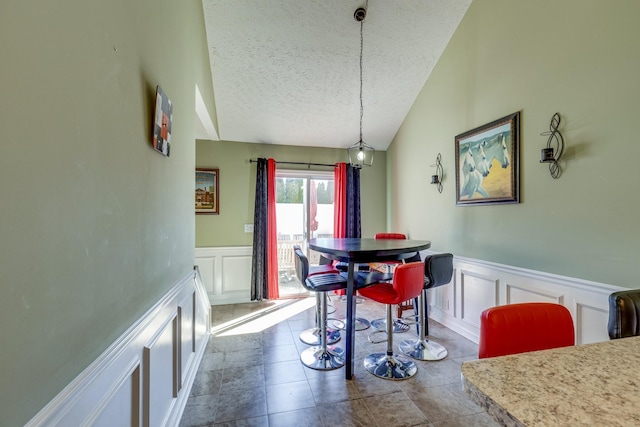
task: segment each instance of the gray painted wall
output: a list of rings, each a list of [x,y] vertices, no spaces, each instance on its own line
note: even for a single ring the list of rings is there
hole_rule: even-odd
[[[259,157],[273,158],[277,161],[304,162],[331,164],[348,161],[346,150],[289,146],[221,141],[206,141],[198,140],[196,147],[196,167],[209,168],[220,168],[220,215],[196,215],[196,247],[219,246],[252,246],[253,235],[244,232],[244,224],[252,224],[255,198],[255,182],[256,168],[248,161]],[[386,152],[375,152],[373,167],[361,169],[362,235],[372,237],[376,232],[386,230]],[[279,167],[298,170],[301,166],[281,165]],[[322,167],[316,169],[331,172],[331,168]]]
[[[414,235],[432,240],[434,250],[626,287],[638,287],[637,272],[640,238],[637,214],[640,204],[636,195],[640,177],[640,143],[636,127],[640,113],[639,49],[640,27],[635,23],[640,13],[640,2],[630,0],[611,2],[596,0],[545,0],[530,2],[503,0],[480,0],[473,3],[416,101],[387,153],[389,202],[391,228],[407,229]],[[521,203],[516,205],[457,207],[455,203],[455,177],[454,136],[502,117],[521,110]],[[548,139],[539,134],[548,130],[551,115],[560,112],[566,145],[562,177],[552,180],[546,165],[539,164],[540,152]],[[432,172],[427,166],[434,163],[438,153],[442,153],[445,176],[443,194],[427,183]]]
[[[193,270],[195,223],[193,212],[195,85],[199,87],[209,106],[213,105],[201,3],[197,1],[106,0],[90,1],[69,0],[62,2],[3,2],[0,6],[0,84],[2,144],[0,159],[0,240],[0,425],[22,426],[181,279]],[[156,85],[160,84],[174,103],[172,156],[165,158],[151,148],[151,130]]]

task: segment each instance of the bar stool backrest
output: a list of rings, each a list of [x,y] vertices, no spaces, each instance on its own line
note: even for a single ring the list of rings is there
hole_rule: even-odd
[[[480,320],[479,358],[493,357],[575,345],[575,331],[572,317],[567,308],[560,304],[543,302],[528,302],[491,307],[482,312]]]
[[[426,279],[425,284],[426,289],[437,287],[450,283],[453,275],[453,255],[449,253],[438,254],[430,255],[425,258],[425,275]]]
[[[614,292],[609,297],[609,309],[608,332],[611,339],[616,339],[630,337],[640,335],[640,289],[629,290]]]
[[[306,280],[309,274],[309,264],[308,259],[301,249],[300,245],[294,245],[295,263],[295,267],[296,275],[301,284],[306,287]]]
[[[406,240],[406,235],[402,233],[376,233],[374,236],[375,239],[385,239],[402,240]]]
[[[395,304],[412,299],[420,294],[422,290],[424,282],[423,264],[420,262],[414,262],[400,265],[395,269],[392,284],[397,295]]]

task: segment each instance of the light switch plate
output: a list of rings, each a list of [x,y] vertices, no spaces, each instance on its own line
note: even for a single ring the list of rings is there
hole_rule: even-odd
[[[254,229],[254,225],[252,224],[245,224],[244,227],[244,232],[247,233],[253,233]]]

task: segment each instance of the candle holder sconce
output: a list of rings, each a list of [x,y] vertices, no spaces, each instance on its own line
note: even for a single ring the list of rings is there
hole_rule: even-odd
[[[555,113],[552,117],[549,126],[550,130],[539,135],[544,136],[548,136],[547,146],[541,150],[541,158],[540,163],[548,163],[551,176],[555,179],[559,178],[562,172],[559,162],[564,150],[564,138],[558,129],[561,121],[559,113]]]
[[[437,185],[437,189],[439,193],[442,193],[443,188],[442,184],[443,174],[443,168],[441,162],[441,155],[442,154],[438,153],[435,164],[430,166],[437,168],[436,169],[436,174],[431,176],[431,184]]]

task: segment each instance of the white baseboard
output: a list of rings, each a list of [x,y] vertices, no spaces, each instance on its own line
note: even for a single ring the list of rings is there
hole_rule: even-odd
[[[121,425],[144,426],[178,426],[201,359],[206,347],[210,326],[210,303],[196,269],[186,276],[122,335],[36,415],[25,425],[30,427],[41,426],[108,426]]]

